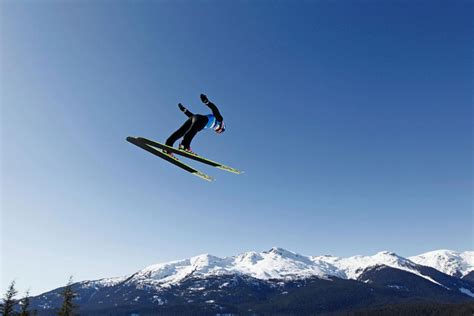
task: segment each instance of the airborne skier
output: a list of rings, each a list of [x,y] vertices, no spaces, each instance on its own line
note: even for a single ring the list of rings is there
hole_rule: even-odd
[[[194,114],[187,109],[181,103],[177,104],[179,108],[188,118],[181,127],[172,134],[166,141],[166,145],[172,147],[176,141],[182,137],[183,138],[179,145],[179,149],[194,154],[190,146],[193,139],[198,132],[204,129],[212,129],[219,134],[225,131],[225,126],[222,115],[220,113],[216,105],[209,101],[206,95],[202,94],[200,96],[202,102],[210,108],[213,114],[204,115],[198,114]],[[171,152],[167,150],[162,151],[169,155],[174,156]]]
[[[188,110],[180,103],[178,105],[179,108],[189,119],[167,139],[166,144],[162,144],[143,137],[126,137],[127,141],[153,154],[190,173],[210,182],[214,179],[206,174],[181,161],[173,155],[176,154],[202,163],[234,174],[240,174],[243,172],[223,164],[198,155],[191,150],[190,146],[191,142],[197,133],[204,129],[212,129],[219,134],[225,131],[225,127],[223,118],[215,104],[211,103],[205,94],[200,94],[201,101],[211,109],[212,113],[207,115],[194,114]],[[179,138],[183,138],[177,150],[173,145]]]

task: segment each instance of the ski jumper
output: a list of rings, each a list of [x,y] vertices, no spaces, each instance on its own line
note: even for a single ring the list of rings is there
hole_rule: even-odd
[[[192,141],[196,134],[200,131],[204,129],[213,129],[218,126],[223,122],[223,118],[220,113],[216,105],[209,101],[206,105],[212,110],[212,114],[206,115],[194,114],[188,110],[184,108],[183,112],[188,118],[181,127],[172,134],[166,141],[166,145],[170,146],[172,147],[175,142],[182,137],[183,137],[181,144],[184,148],[189,149]]]

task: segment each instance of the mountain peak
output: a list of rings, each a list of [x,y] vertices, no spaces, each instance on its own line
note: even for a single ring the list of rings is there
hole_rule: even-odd
[[[446,249],[441,249],[439,250],[431,251],[415,256],[408,258],[412,261],[418,264],[432,267],[442,272],[452,276],[461,277],[465,275],[474,270],[474,252],[472,251],[459,252]]]
[[[190,258],[191,265],[198,267],[202,267],[211,265],[223,260],[220,258],[212,255],[205,253],[207,254],[203,254],[196,256]]]
[[[379,258],[387,260],[393,260],[403,262],[408,261],[407,259],[401,256],[400,256],[394,252],[388,251],[382,251],[377,253],[373,256],[371,257],[375,258]]]
[[[263,252],[266,253],[270,253],[282,255],[288,253],[294,254],[294,253],[283,248],[279,247],[272,247],[270,250],[266,251]]]
[[[377,255],[381,255],[394,256],[398,257],[399,256],[395,253],[390,251],[381,251],[376,254]]]
[[[462,253],[459,252],[447,249],[437,249],[439,250],[428,251],[430,252],[423,253],[417,256],[427,256],[425,257],[432,256],[458,256]]]

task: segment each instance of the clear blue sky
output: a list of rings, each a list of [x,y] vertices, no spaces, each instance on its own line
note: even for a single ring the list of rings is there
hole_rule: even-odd
[[[249,250],[263,251],[275,245],[308,255],[330,254],[346,256],[390,250],[406,256],[441,248],[473,250],[472,181],[472,2],[468,1],[192,1],[38,1],[3,1],[1,5],[1,44],[2,274],[1,289],[15,278],[21,291],[29,287],[34,294],[63,285],[71,274],[78,280],[124,275],[154,263],[188,257],[203,253],[226,256]],[[225,134],[199,133],[193,144],[194,151],[246,171],[242,177],[194,164],[218,179],[209,184],[125,142],[126,135],[142,136],[162,141],[186,119],[176,106],[180,101],[196,113],[208,113],[198,98],[202,91],[219,106],[228,126]]]

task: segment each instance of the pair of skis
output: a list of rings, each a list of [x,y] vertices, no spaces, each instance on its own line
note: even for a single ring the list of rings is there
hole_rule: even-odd
[[[217,168],[226,171],[237,174],[241,174],[242,172],[236,169],[194,154],[150,140],[145,138],[139,137],[127,137],[127,141],[159,157],[190,173],[208,181],[213,181],[214,179],[208,175],[204,173],[169,155],[164,153],[163,150],[174,153],[181,156],[195,160],[200,162]]]

